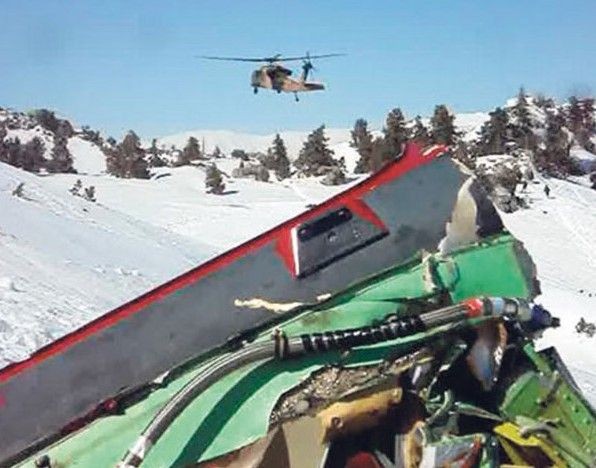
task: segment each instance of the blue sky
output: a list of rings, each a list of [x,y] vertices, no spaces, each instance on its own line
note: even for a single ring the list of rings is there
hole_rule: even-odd
[[[309,130],[323,123],[331,127],[350,127],[358,116],[380,125],[388,110],[399,105],[408,116],[431,114],[435,104],[446,103],[455,111],[487,110],[501,104],[523,84],[529,90],[542,92],[562,99],[575,89],[595,91],[596,81],[596,1],[501,0],[492,2],[421,0],[366,1],[256,0],[135,1],[107,0],[98,1],[0,0],[0,106],[25,110],[37,107],[51,108],[81,124],[88,124],[118,138],[131,127],[145,138],[198,128],[225,129],[263,133],[284,129]],[[328,91],[303,96],[301,102],[295,103],[292,96],[263,92],[253,96],[249,83],[251,64],[200,61],[192,56],[203,54],[263,56],[277,53],[297,55],[307,50],[316,53],[341,52],[348,56],[319,61],[316,77],[327,83]]]

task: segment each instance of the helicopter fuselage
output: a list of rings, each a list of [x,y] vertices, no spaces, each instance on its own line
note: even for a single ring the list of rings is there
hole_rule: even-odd
[[[293,71],[279,64],[265,65],[254,71],[251,76],[251,85],[256,93],[258,88],[273,89],[279,93],[284,92],[290,92],[294,93],[321,90],[326,89],[322,83],[305,81],[303,77],[297,79],[291,78],[292,72]]]

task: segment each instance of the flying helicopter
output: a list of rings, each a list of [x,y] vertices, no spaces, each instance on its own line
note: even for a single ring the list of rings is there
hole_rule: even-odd
[[[308,77],[311,71],[315,69],[311,60],[341,56],[346,55],[335,53],[331,54],[315,55],[311,56],[308,52],[304,56],[292,57],[283,57],[280,53],[270,57],[257,58],[235,57],[203,56],[199,56],[199,58],[210,60],[247,62],[265,63],[251,73],[251,85],[255,94],[258,92],[259,88],[270,89],[274,90],[278,93],[285,92],[294,94],[296,102],[299,100],[297,93],[324,90],[325,86],[322,82],[308,81]],[[291,78],[293,71],[281,64],[290,61],[302,61],[302,72],[298,78]]]

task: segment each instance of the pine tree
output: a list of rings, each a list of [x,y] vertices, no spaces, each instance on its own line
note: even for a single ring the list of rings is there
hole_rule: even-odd
[[[260,165],[256,167],[255,176],[255,180],[263,182],[268,182],[270,177],[269,170],[265,167],[261,165]]]
[[[546,133],[544,143],[544,147],[539,149],[536,153],[535,158],[538,168],[554,176],[562,176],[577,173],[578,169],[576,163],[570,156],[570,152],[571,144],[564,129],[565,119],[561,113],[556,113],[552,112],[547,114],[546,129]]]
[[[234,149],[230,154],[231,157],[236,159],[240,159],[242,161],[248,161],[249,157],[245,150],[239,149]]]
[[[99,131],[95,131],[90,128],[89,126],[85,125],[81,127],[81,131],[82,133],[81,138],[94,143],[98,146],[101,146],[103,143],[103,139]]]
[[[325,126],[322,125],[308,135],[307,140],[305,141],[297,159],[294,163],[298,170],[307,176],[316,175],[322,175],[321,171],[337,165],[333,157],[334,152],[328,147],[328,139],[325,134]]]
[[[591,138],[596,134],[596,123],[594,119],[594,111],[595,113],[594,104],[594,98],[584,98],[582,104],[582,108],[584,128],[586,133],[586,140],[583,146],[586,150],[596,154],[596,146]]]
[[[47,109],[37,109],[30,112],[29,115],[36,120],[38,124],[50,132],[55,133],[58,128],[59,124],[59,119],[56,118],[55,113]]]
[[[422,147],[425,147],[429,145],[431,141],[431,138],[427,128],[422,122],[421,118],[419,115],[415,118],[413,127],[411,133],[411,140]]]
[[[457,134],[454,123],[454,115],[451,114],[445,105],[437,105],[435,108],[434,113],[431,119],[431,134],[432,142],[436,144],[454,145]]]
[[[109,137],[103,149],[103,151],[106,156],[106,169],[107,173],[113,175],[117,177],[125,177],[125,167],[123,158],[120,152],[118,147],[118,143],[111,137]]]
[[[74,135],[74,130],[71,124],[66,120],[57,118],[54,112],[50,111],[47,109],[38,109],[30,112],[29,114],[38,124],[58,137],[69,138]]]
[[[19,164],[21,157],[20,155],[21,151],[21,146],[19,138],[15,137],[16,138],[11,138],[2,142],[3,155],[3,162],[16,167],[21,167],[17,164]]]
[[[271,147],[267,150],[267,155],[261,159],[261,162],[266,169],[273,170],[278,180],[282,180],[290,176],[290,162],[287,155],[287,150],[284,142],[280,135],[276,134]]]
[[[7,131],[4,125],[4,122],[0,122],[0,162],[8,162],[8,157],[6,143],[5,145],[4,139],[7,135]]]
[[[535,148],[537,142],[532,129],[533,125],[530,115],[529,106],[524,89],[522,86],[518,93],[516,105],[512,107],[511,111],[513,118],[512,126],[513,132],[513,136],[521,148],[531,150]]]
[[[42,140],[38,137],[34,137],[30,141],[23,145],[17,144],[13,149],[16,162],[15,166],[31,172],[39,172],[40,169],[45,166],[46,162],[44,156],[45,150],[45,146]]]
[[[225,184],[223,180],[222,174],[215,164],[211,164],[211,165],[207,167],[206,174],[205,185],[208,193],[216,194],[221,195],[225,190]]]
[[[534,101],[537,106],[545,111],[552,111],[555,106],[555,103],[553,99],[545,96],[544,94],[538,94],[534,96]]]
[[[388,150],[386,144],[385,139],[381,137],[377,137],[373,139],[372,145],[371,154],[369,165],[369,172],[374,173],[381,169],[389,160],[391,160],[392,155]]]
[[[66,139],[66,140],[74,135],[74,130],[72,126],[68,120],[58,119],[58,127],[54,133],[57,137]]]
[[[81,180],[79,179],[77,179],[75,183],[69,190],[70,193],[75,196],[80,196],[81,194],[81,190],[83,189],[83,185]]]
[[[593,116],[594,114],[594,99],[590,98],[579,99],[573,95],[569,100],[569,105],[567,109],[566,116],[567,125],[574,135],[579,145],[589,150],[593,150],[592,145],[590,141],[596,130]]]
[[[391,159],[395,159],[402,151],[403,146],[409,138],[409,132],[405,124],[405,119],[402,112],[398,107],[389,112],[386,121],[386,125],[383,130],[386,148]]]
[[[24,188],[25,184],[24,182],[20,182],[17,186],[12,192],[12,195],[21,198],[23,198],[24,194]]]
[[[196,160],[203,159],[202,153],[198,141],[194,136],[190,136],[188,140],[186,145],[180,154],[177,165],[180,166],[187,165]]]
[[[141,146],[139,137],[131,130],[124,139],[121,146],[127,162],[127,171],[128,177],[149,179],[148,165],[145,159],[145,152]]]
[[[360,157],[356,163],[355,172],[358,173],[365,173],[370,171],[373,142],[373,139],[372,135],[368,129],[368,122],[364,119],[360,118],[355,122],[353,130],[351,132],[352,141],[351,139],[350,146],[356,149]]]
[[[479,149],[481,154],[485,155],[490,154],[500,154],[505,152],[505,146],[509,137],[509,119],[506,111],[498,107],[494,111],[489,114],[490,116],[489,120],[481,127],[480,134]]]
[[[90,186],[86,188],[85,187],[83,198],[91,202],[96,202],[95,193],[95,188],[94,186]]]
[[[224,158],[224,155],[222,151],[219,147],[220,146],[215,146],[215,147],[212,153],[211,154],[211,158],[214,159],[219,159]]]
[[[571,131],[575,134],[579,133],[583,127],[583,116],[582,107],[580,101],[574,96],[569,97],[569,105],[566,114],[567,125]]]
[[[112,149],[108,147],[108,153],[106,163],[108,173],[118,177],[129,178],[149,178],[148,164],[145,158],[145,152],[141,146],[139,137],[132,130],[127,133],[122,142]]]
[[[159,167],[163,167],[167,165],[167,163],[165,159],[161,157],[162,152],[157,146],[157,139],[153,138],[150,148],[147,151],[148,158],[147,161],[149,167],[155,168]]]
[[[73,167],[73,159],[67,147],[67,138],[54,135],[54,145],[51,154],[51,159],[47,164],[48,171],[54,173],[74,173],[76,172]]]

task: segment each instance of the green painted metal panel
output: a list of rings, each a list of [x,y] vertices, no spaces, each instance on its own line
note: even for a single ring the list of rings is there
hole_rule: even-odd
[[[517,241],[508,236],[500,236],[488,244],[489,248],[467,248],[455,254],[455,261],[446,260],[438,265],[439,276],[447,281],[453,281],[454,274],[456,275],[455,284],[450,290],[452,301],[459,302],[468,298],[481,295],[498,296],[510,296],[532,298],[534,294],[529,285],[529,280],[525,275],[523,263],[525,259],[520,257],[519,250],[516,246]]]
[[[596,415],[593,410],[561,375],[541,354],[536,352],[532,344],[528,343],[523,349],[536,369],[523,374],[510,386],[500,407],[501,414],[521,427],[547,427],[536,433],[547,442],[555,445],[559,453],[571,467],[593,466],[596,461]]]

